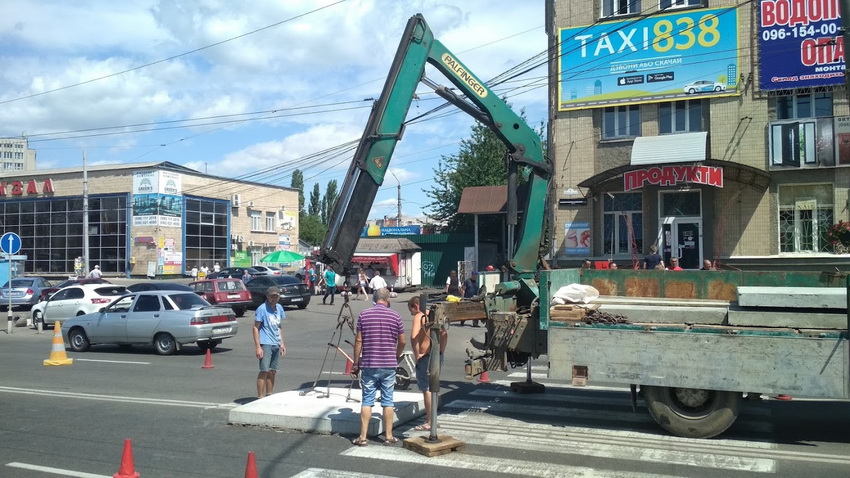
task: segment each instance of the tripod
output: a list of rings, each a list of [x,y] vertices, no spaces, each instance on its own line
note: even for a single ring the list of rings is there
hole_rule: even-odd
[[[303,396],[317,389],[317,386],[323,374],[327,374],[327,392],[318,394],[317,398],[330,398],[331,372],[334,368],[338,354],[342,354],[348,362],[354,363],[355,359],[351,357],[342,350],[339,345],[342,340],[342,334],[343,326],[347,324],[352,333],[356,335],[354,323],[352,317],[353,313],[349,301],[350,294],[346,294],[338,315],[337,324],[335,328],[324,357],[321,368],[312,386],[308,389],[301,391],[298,395]],[[359,402],[359,400],[351,398],[351,391],[359,377],[353,377],[348,387],[347,402]],[[332,348],[339,353],[334,353],[330,366],[326,371],[325,366]],[[353,345],[350,341],[345,340],[346,343]]]

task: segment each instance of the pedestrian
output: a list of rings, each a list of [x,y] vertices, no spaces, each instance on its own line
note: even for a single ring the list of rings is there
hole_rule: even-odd
[[[325,288],[325,292],[323,298],[323,304],[327,305],[326,304],[326,300],[329,294],[331,298],[330,305],[334,305],[334,300],[336,292],[336,273],[331,267],[327,267],[324,273]]]
[[[244,282],[242,283],[247,283],[251,278],[252,277],[247,268],[243,270],[243,274],[241,278],[241,280]]]
[[[286,354],[282,330],[280,324],[285,318],[284,308],[279,304],[280,292],[278,288],[273,286],[266,289],[266,301],[256,310],[253,331],[253,335],[256,352],[256,356],[259,361],[259,372],[257,378],[257,393],[259,399],[272,394],[277,371],[279,367],[280,357]]]
[[[708,271],[716,270],[711,260],[707,259],[703,260],[703,265],[702,270],[710,270]]]
[[[610,262],[609,265],[609,269],[612,270],[617,270],[618,268],[617,264],[614,262]]]
[[[365,270],[361,267],[358,273],[358,287],[357,298],[359,299],[361,292],[364,296],[364,301],[368,300],[368,295],[366,291],[367,281]]]
[[[200,271],[198,274],[198,278],[201,279],[206,279],[208,275],[209,271],[208,267],[204,264],[200,267]]]
[[[470,299],[478,295],[479,290],[479,286],[477,282],[478,275],[478,271],[472,271],[469,278],[465,280],[462,286],[462,298]],[[473,327],[479,327],[479,320],[474,318],[473,323]],[[465,319],[460,322],[461,326],[465,325]]]
[[[88,275],[88,278],[95,279],[100,279],[102,276],[99,265],[95,265]]]
[[[658,265],[662,262],[662,257],[657,253],[658,249],[656,245],[651,245],[649,249],[651,254],[646,255],[644,259],[644,269],[649,270],[656,269]]]
[[[197,265],[193,265],[192,270],[191,268],[190,274],[192,278],[193,281],[197,280],[198,276],[198,270]]]
[[[398,357],[403,353],[406,343],[401,315],[389,308],[389,289],[381,288],[374,292],[376,300],[375,305],[362,311],[358,317],[354,350],[354,356],[357,361],[352,368],[352,374],[360,373],[362,397],[361,408],[361,424],[359,436],[352,441],[353,445],[364,446],[368,444],[366,439],[376,395],[376,390],[380,388],[380,401],[383,409],[384,445],[393,445],[399,441],[392,433],[394,414],[393,393]]]
[[[446,293],[450,295],[460,296],[460,286],[456,270],[451,270],[449,275],[446,280]]]
[[[431,337],[426,324],[426,314],[420,308],[420,296],[414,296],[408,302],[408,307],[413,318],[410,341],[416,367],[416,376],[417,386],[424,396],[424,404],[426,423],[415,427],[415,431],[426,431],[431,429],[431,421],[432,405],[429,380],[431,343]],[[440,369],[442,365],[447,342],[447,331],[440,329],[439,334],[439,351]]]
[[[215,273],[219,273],[221,269],[220,263],[217,261],[214,263],[213,270]]]
[[[377,302],[375,295],[376,291],[382,288],[387,288],[388,286],[385,280],[381,275],[379,271],[374,271],[374,274],[372,278],[369,282],[369,286],[373,293],[373,302]]]
[[[670,260],[670,264],[668,268],[668,270],[677,271],[679,271],[683,270],[679,265],[679,261],[677,257],[672,257]]]

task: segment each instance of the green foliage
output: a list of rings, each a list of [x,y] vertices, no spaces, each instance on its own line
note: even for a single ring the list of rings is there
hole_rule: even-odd
[[[328,224],[336,202],[338,194],[337,182],[335,179],[328,182],[325,194],[322,200],[321,211],[321,222],[326,225]]]
[[[304,241],[312,245],[317,246],[321,245],[327,232],[327,227],[322,222],[318,215],[313,215],[307,214],[301,220],[299,226],[299,238]]]
[[[304,191],[304,183],[303,172],[297,169],[292,172],[291,187],[298,190],[298,205],[299,217],[304,215],[305,198]]]
[[[308,215],[318,217],[321,213],[321,198],[320,187],[318,183],[316,183],[310,195],[310,200],[307,212]]]

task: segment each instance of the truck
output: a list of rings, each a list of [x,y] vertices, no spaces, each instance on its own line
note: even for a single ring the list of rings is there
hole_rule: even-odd
[[[474,303],[487,319],[484,341],[474,341],[466,365],[467,377],[511,367],[527,367],[527,381],[511,384],[518,393],[544,392],[545,387],[531,380],[531,361],[543,358],[548,361],[548,377],[567,386],[621,385],[630,387],[633,407],[640,396],[654,419],[669,432],[683,437],[706,438],[718,435],[734,423],[744,395],[781,394],[819,399],[847,399],[850,395],[850,351],[847,339],[846,273],[768,273],[752,271],[687,271],[551,269],[544,258],[548,251],[549,194],[552,166],[536,133],[435,37],[420,14],[409,19],[379,99],[375,102],[331,216],[328,231],[320,250],[320,261],[346,277],[351,274],[351,260],[378,189],[382,186],[395,146],[403,135],[406,116],[420,81],[440,96],[491,129],[507,147],[508,189],[507,214],[508,260],[500,266],[504,279]],[[574,287],[601,293],[586,304],[551,305],[561,289]],[[431,327],[446,328],[458,306],[439,302],[431,304]],[[454,86],[454,90],[423,76],[429,63]]]

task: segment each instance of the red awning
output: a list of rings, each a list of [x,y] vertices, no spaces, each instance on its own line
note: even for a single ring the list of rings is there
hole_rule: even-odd
[[[397,253],[374,253],[369,255],[356,255],[352,257],[351,263],[355,266],[362,264],[367,267],[371,264],[384,264],[388,266],[393,275],[397,275],[399,268],[399,261]]]

